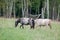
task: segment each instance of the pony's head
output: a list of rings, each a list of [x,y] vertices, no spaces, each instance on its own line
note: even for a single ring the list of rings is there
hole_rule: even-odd
[[[16,28],[19,22],[20,24],[20,19],[17,19],[15,22],[15,26]]]

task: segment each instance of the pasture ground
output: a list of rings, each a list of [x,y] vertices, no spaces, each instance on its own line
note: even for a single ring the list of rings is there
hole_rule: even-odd
[[[60,22],[55,22],[57,21],[53,22],[52,23],[52,29],[49,29],[51,28],[44,26],[46,27],[40,27],[42,28],[38,27],[34,29],[30,29],[29,24],[27,27],[25,24],[24,29],[20,28],[18,24],[18,27],[16,29],[14,26],[14,21],[15,23],[14,19],[1,18],[0,19],[0,40],[60,40]]]

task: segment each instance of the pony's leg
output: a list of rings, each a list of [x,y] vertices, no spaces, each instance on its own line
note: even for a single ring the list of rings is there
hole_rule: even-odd
[[[24,28],[24,26],[22,25],[23,30]]]
[[[21,27],[23,25],[20,25],[20,29]]]
[[[24,28],[23,25],[20,25],[20,29],[21,27]]]
[[[52,28],[50,24],[49,23],[48,25],[50,28],[51,30]]]
[[[40,27],[41,29],[41,25],[39,25]]]
[[[20,27],[21,29],[21,27],[24,28],[24,25],[23,27],[24,24],[21,24]]]
[[[32,28],[34,29],[34,25]]]
[[[30,25],[30,29],[32,29],[33,28],[34,30],[34,27]]]
[[[32,26],[29,27],[32,29]]]
[[[31,30],[33,28],[34,30],[34,26],[30,26]]]
[[[17,27],[18,23],[15,23],[15,27]]]
[[[18,25],[15,25],[15,29],[17,26]]]
[[[37,26],[39,25],[35,25],[35,28],[39,27]]]
[[[33,30],[35,28],[35,24],[33,24],[32,28],[33,26]]]

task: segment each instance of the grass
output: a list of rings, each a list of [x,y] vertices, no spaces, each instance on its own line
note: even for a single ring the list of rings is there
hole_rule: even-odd
[[[28,26],[24,26],[24,29],[20,28],[18,24],[18,27],[16,29],[14,26],[14,19],[12,19],[0,18],[0,40],[60,40],[60,23],[58,22],[52,22],[52,29],[51,29],[48,27],[40,27],[42,28],[38,27],[34,29],[30,29],[29,24]]]

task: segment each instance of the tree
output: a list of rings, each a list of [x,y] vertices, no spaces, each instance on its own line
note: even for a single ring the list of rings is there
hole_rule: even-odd
[[[49,0],[47,0],[47,17],[49,20]]]

